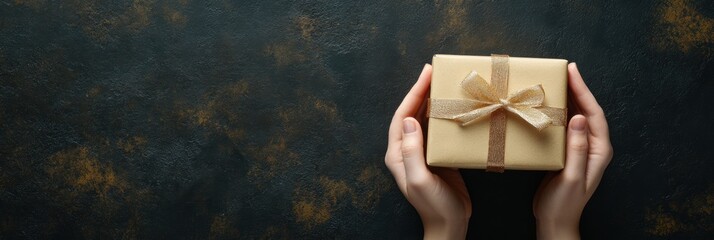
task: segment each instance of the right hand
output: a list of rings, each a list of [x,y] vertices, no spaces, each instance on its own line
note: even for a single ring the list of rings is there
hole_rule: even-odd
[[[569,107],[576,115],[571,118],[567,131],[567,140],[565,168],[558,172],[549,173],[543,180],[534,198],[533,209],[537,224],[537,234],[539,239],[579,239],[579,223],[581,214],[587,202],[592,196],[599,184],[606,168],[612,159],[613,151],[609,136],[608,126],[602,109],[584,82],[574,62],[568,65],[569,87],[571,91],[571,99],[574,105]]]

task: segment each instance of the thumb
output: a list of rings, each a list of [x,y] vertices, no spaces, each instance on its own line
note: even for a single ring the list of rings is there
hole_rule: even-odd
[[[585,171],[588,154],[589,145],[588,142],[588,127],[587,119],[583,116],[578,114],[572,117],[568,126],[567,134],[565,174],[573,179],[585,179]]]
[[[418,182],[428,176],[430,172],[427,169],[424,158],[423,141],[423,137],[420,125],[413,117],[408,117],[403,120],[403,126],[401,150],[406,173],[407,182]]]

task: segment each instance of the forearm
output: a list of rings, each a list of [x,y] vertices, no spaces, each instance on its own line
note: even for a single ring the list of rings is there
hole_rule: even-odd
[[[465,239],[468,228],[468,219],[464,219],[466,220],[461,220],[446,222],[441,221],[437,222],[427,222],[423,221],[424,225],[424,239],[428,240],[433,239]]]
[[[554,239],[561,240],[579,240],[580,238],[578,223],[564,225],[564,224],[551,223],[545,222],[536,222],[537,239],[542,240],[549,240]]]

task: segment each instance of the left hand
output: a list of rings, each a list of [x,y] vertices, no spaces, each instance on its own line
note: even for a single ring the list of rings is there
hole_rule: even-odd
[[[427,95],[431,79],[432,65],[426,64],[420,76],[395,113],[390,126],[388,147],[384,162],[393,175],[400,190],[411,204],[415,207],[421,218],[424,225],[424,239],[461,239],[465,237],[472,208],[470,197],[458,169],[427,167],[424,155],[424,142],[421,125],[415,118]]]

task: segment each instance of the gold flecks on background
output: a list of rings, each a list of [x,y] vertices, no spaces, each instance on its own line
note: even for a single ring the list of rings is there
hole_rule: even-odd
[[[185,106],[181,103],[176,106],[179,118],[187,121],[196,126],[204,127],[218,133],[223,133],[231,139],[233,143],[241,142],[246,136],[245,130],[240,128],[235,127],[244,116],[234,108],[236,104],[240,104],[242,98],[248,94],[249,90],[249,85],[247,81],[241,80],[242,81],[233,82],[220,87],[216,90],[210,91],[202,97],[202,104],[195,106]]]
[[[184,8],[188,4],[188,0],[180,0],[172,1],[168,0],[170,1],[165,1],[162,7],[163,15],[164,20],[169,23],[175,26],[183,26],[187,21],[187,16],[178,8]]]
[[[375,208],[382,195],[392,190],[393,185],[393,179],[389,176],[385,175],[379,168],[373,165],[370,165],[363,169],[357,179],[357,183],[355,187],[357,194],[352,195],[352,201],[353,205],[364,211],[367,211]]]
[[[646,213],[646,221],[650,223],[650,228],[646,230],[650,234],[660,236],[666,236],[678,232],[682,230],[682,224],[680,223],[671,216],[667,214],[663,213],[663,209],[661,206],[655,210],[648,210]]]
[[[131,6],[124,14],[120,17],[123,22],[127,24],[127,28],[135,32],[141,31],[145,28],[150,25],[150,14],[152,9],[153,1],[151,0],[133,0]]]
[[[648,234],[659,236],[668,236],[676,233],[685,232],[708,233],[714,234],[714,185],[710,185],[709,189],[702,193],[696,194],[683,201],[675,201],[671,202],[667,205],[660,205],[652,209],[646,209],[645,215],[645,219],[649,226],[646,230]]]
[[[113,141],[108,138],[107,137],[95,134],[92,132],[86,130],[81,133],[81,134],[84,139],[88,142],[93,144],[91,148],[97,152],[106,153],[115,149],[116,146],[115,146]],[[90,124],[89,121],[88,123],[84,123],[86,124]]]
[[[467,10],[463,0],[435,0],[435,5],[442,8],[444,15],[442,19],[442,23],[440,31],[454,31],[456,32],[463,31],[467,28],[466,22]]]
[[[67,214],[77,214],[89,212],[96,217],[89,222],[82,223],[80,229],[85,238],[96,238],[102,234],[116,234],[130,236],[135,236],[141,216],[140,206],[151,199],[149,192],[145,189],[137,188],[122,175],[116,172],[110,164],[99,161],[97,154],[92,152],[91,148],[84,146],[80,146],[57,152],[48,158],[44,169],[50,183],[46,187],[50,198],[55,200],[55,203],[62,207]],[[125,226],[113,226],[109,228],[105,228],[111,220],[123,215],[126,211],[131,212]]]
[[[312,108],[317,111],[321,113],[326,117],[327,117],[327,120],[333,122],[338,120],[339,118],[337,108],[335,103],[321,99],[318,98],[313,96],[307,96],[305,100],[313,105]]]
[[[295,24],[300,32],[303,39],[308,41],[312,40],[312,37],[315,31],[315,27],[316,23],[315,19],[312,18],[308,16],[302,15],[295,18]]]
[[[708,17],[703,14],[693,7],[691,3],[687,0],[669,0],[663,2],[661,6],[657,11],[659,18],[659,23],[654,31],[653,39],[655,46],[661,50],[673,48],[685,53],[688,53],[693,50],[707,50],[701,52],[708,55],[714,52],[712,48],[704,49],[707,44],[714,44],[714,18]]]
[[[389,191],[391,186],[390,178],[385,176],[376,166],[370,165],[362,170],[359,175],[338,179],[322,176],[318,178],[314,177],[296,188],[293,195],[293,212],[296,222],[300,223],[310,229],[328,222],[337,210],[352,206],[364,211],[373,209],[384,192]],[[305,122],[319,122],[325,124],[335,125],[346,124],[335,103],[315,96],[306,91],[298,89],[296,93],[298,101],[296,105],[285,106],[278,109],[278,115],[282,129],[274,138],[281,140],[257,149],[265,151],[262,156],[252,153],[246,154],[257,161],[254,166],[276,166],[262,171],[258,175],[256,170],[251,170],[250,175],[252,179],[260,178],[269,179],[265,177],[277,175],[268,169],[277,170],[277,173],[284,172],[297,165],[299,160],[297,153],[293,152],[290,143],[298,141],[307,134],[314,134],[305,126]],[[287,158],[296,164],[291,164],[273,159],[268,153],[286,153],[294,154],[295,159]]]
[[[264,54],[269,57],[273,58],[277,66],[281,67],[304,62],[308,59],[307,58],[304,53],[294,46],[296,44],[291,42],[284,43],[274,43],[266,46],[263,50]]]
[[[159,14],[165,21],[175,26],[183,26],[187,21],[187,17],[181,10],[185,8],[188,4],[188,0],[166,0],[157,12],[153,10],[156,4],[156,0],[133,0],[123,9],[119,11],[108,11],[101,8],[99,0],[70,0],[60,3],[63,5],[67,5],[79,19],[75,24],[81,27],[86,34],[93,39],[100,42],[105,42],[113,40],[112,32],[121,29],[127,30],[136,33],[144,30],[152,24],[151,19],[153,11]],[[25,5],[35,9],[41,8],[46,4],[46,0],[15,0],[16,5]]]
[[[209,235],[209,239],[234,239],[239,237],[239,231],[232,227],[233,225],[232,221],[226,216],[222,215],[218,215],[213,217],[210,228]]]
[[[352,191],[343,180],[336,180],[325,177],[320,177],[319,181],[322,192],[318,193],[311,191],[307,191],[300,188],[296,189],[293,205],[293,212],[298,223],[303,223],[306,227],[311,228],[324,223],[330,219],[334,210],[340,199],[347,194],[352,192]]]
[[[299,164],[300,162],[298,151],[291,148],[290,144],[301,140],[307,133],[305,122],[313,122],[318,120],[330,124],[339,124],[342,120],[334,103],[316,97],[301,90],[297,90],[297,94],[298,104],[289,106],[279,107],[276,114],[279,121],[280,131],[276,131],[270,134],[269,143],[250,145],[243,150],[253,161],[248,174],[254,182],[259,184],[265,182]]]
[[[87,147],[78,147],[80,148],[71,149],[59,152],[50,157],[46,171],[52,179],[67,183],[74,191],[66,192],[69,194],[77,194],[81,192],[86,192],[94,194],[98,197],[100,201],[110,201],[110,192],[123,193],[128,189],[128,183],[123,179],[118,177],[112,168],[108,165],[100,163],[95,157],[91,156]]]
[[[304,199],[298,201],[293,205],[293,209],[296,219],[298,223],[305,223],[308,228],[312,228],[317,225],[322,224],[329,220],[331,216],[331,206],[326,203],[322,202],[316,202],[313,200]]]
[[[245,153],[252,159],[254,160],[247,174],[254,182],[259,184],[287,171],[292,167],[297,165],[299,162],[299,157],[298,153],[288,148],[286,141],[284,137],[276,136],[267,144],[260,146],[251,146],[245,149]]]
[[[206,128],[206,134],[219,134],[227,136],[232,142],[232,146],[221,146],[221,151],[229,152],[236,148],[252,161],[247,173],[250,180],[255,184],[259,185],[267,183],[271,179],[287,171],[299,163],[299,154],[288,146],[289,134],[284,134],[290,130],[279,131],[268,133],[268,139],[264,142],[256,142],[246,137],[250,134],[254,134],[245,129],[238,127],[250,122],[255,113],[239,108],[243,100],[249,93],[250,86],[247,81],[242,80],[218,87],[214,90],[208,91],[201,99],[200,104],[193,106],[188,106],[184,103],[177,103],[176,107],[179,119],[189,122],[192,126]]]
[[[312,15],[305,13],[292,17],[286,30],[290,40],[283,42],[269,43],[263,47],[264,55],[272,58],[278,67],[282,67],[294,63],[300,63],[307,64],[312,71],[321,73],[321,76],[311,79],[311,84],[335,84],[335,80],[324,58],[323,57],[326,45],[323,41],[314,41],[317,39],[323,39],[331,37],[335,34],[335,28],[339,28],[340,26],[329,20],[329,15]]]
[[[118,140],[117,142],[117,146],[127,154],[133,153],[136,151],[143,151],[144,147],[146,146],[147,142],[146,138],[145,138],[141,136],[134,136],[127,138]]]
[[[347,183],[343,180],[337,180],[322,176],[319,180],[320,185],[324,191],[323,195],[324,195],[326,199],[332,206],[336,205],[338,201],[344,196],[349,193],[353,191],[352,189],[348,187]]]
[[[438,28],[435,33],[427,35],[427,41],[432,45],[436,44],[449,36],[459,36],[468,33],[468,27],[466,23],[467,10],[463,0],[435,0],[435,7],[438,12],[437,12],[440,19]]]
[[[249,87],[248,82],[246,81],[240,81],[232,83],[231,83],[223,87],[218,93],[220,94],[224,94],[236,97],[244,97],[248,93]]]
[[[283,134],[291,138],[294,137],[298,137],[303,134],[305,130],[303,126],[304,122],[318,119],[333,124],[338,124],[343,121],[335,103],[330,101],[319,98],[303,90],[297,90],[297,99],[299,99],[298,105],[293,106],[281,107],[278,110],[278,116],[284,129]]]
[[[89,98],[94,98],[100,95],[102,91],[102,87],[98,86],[95,86],[88,90],[88,91],[85,96]]]
[[[93,39],[101,42],[105,42],[111,40],[110,32],[119,28],[123,28],[133,32],[138,32],[143,30],[151,24],[150,17],[154,1],[150,0],[133,0],[131,4],[123,11],[116,12],[112,11],[101,11],[99,5],[99,0],[70,0],[62,3],[69,6],[79,18],[76,24],[81,26],[84,32]]]
[[[298,187],[294,193],[293,199],[293,212],[296,218],[296,222],[301,223],[310,228],[326,223],[332,217],[334,212],[340,209],[348,206],[347,203],[351,203],[355,207],[363,211],[368,211],[375,208],[382,194],[391,190],[392,183],[390,178],[386,176],[375,166],[369,166],[362,170],[356,181],[352,181],[343,179],[333,179],[325,176],[321,176],[315,185],[308,188],[302,187]]]
[[[321,121],[330,124],[339,124],[342,120],[334,103],[316,97],[302,90],[298,90],[297,93],[298,104],[290,106],[278,107],[276,116],[280,121],[280,131],[272,132],[269,142],[262,144],[257,144],[246,147],[244,151],[250,158],[254,160],[248,174],[254,182],[259,184],[265,182],[299,164],[300,162],[298,151],[294,151],[289,144],[299,141],[308,134],[305,124],[307,122]]]
[[[211,115],[212,113],[206,110],[203,109],[196,111],[195,114],[194,113],[196,123],[201,126],[205,126],[210,123],[209,122],[211,118]],[[219,126],[215,126],[213,127],[217,127]]]
[[[47,2],[47,0],[14,0],[14,4],[17,5],[22,5],[27,6],[35,10],[41,9]]]
[[[427,43],[432,46],[437,46],[448,43],[456,46],[459,53],[465,54],[474,52],[485,49],[490,49],[497,46],[510,45],[518,46],[516,44],[504,43],[504,41],[512,41],[512,39],[504,39],[504,36],[499,34],[504,29],[503,24],[499,19],[490,19],[488,24],[472,24],[473,19],[469,19],[469,9],[466,3],[462,0],[435,0],[435,8],[438,24],[435,31],[426,36]],[[478,11],[485,11],[483,8],[489,7],[487,2],[479,5]],[[447,43],[447,39],[451,39]]]

